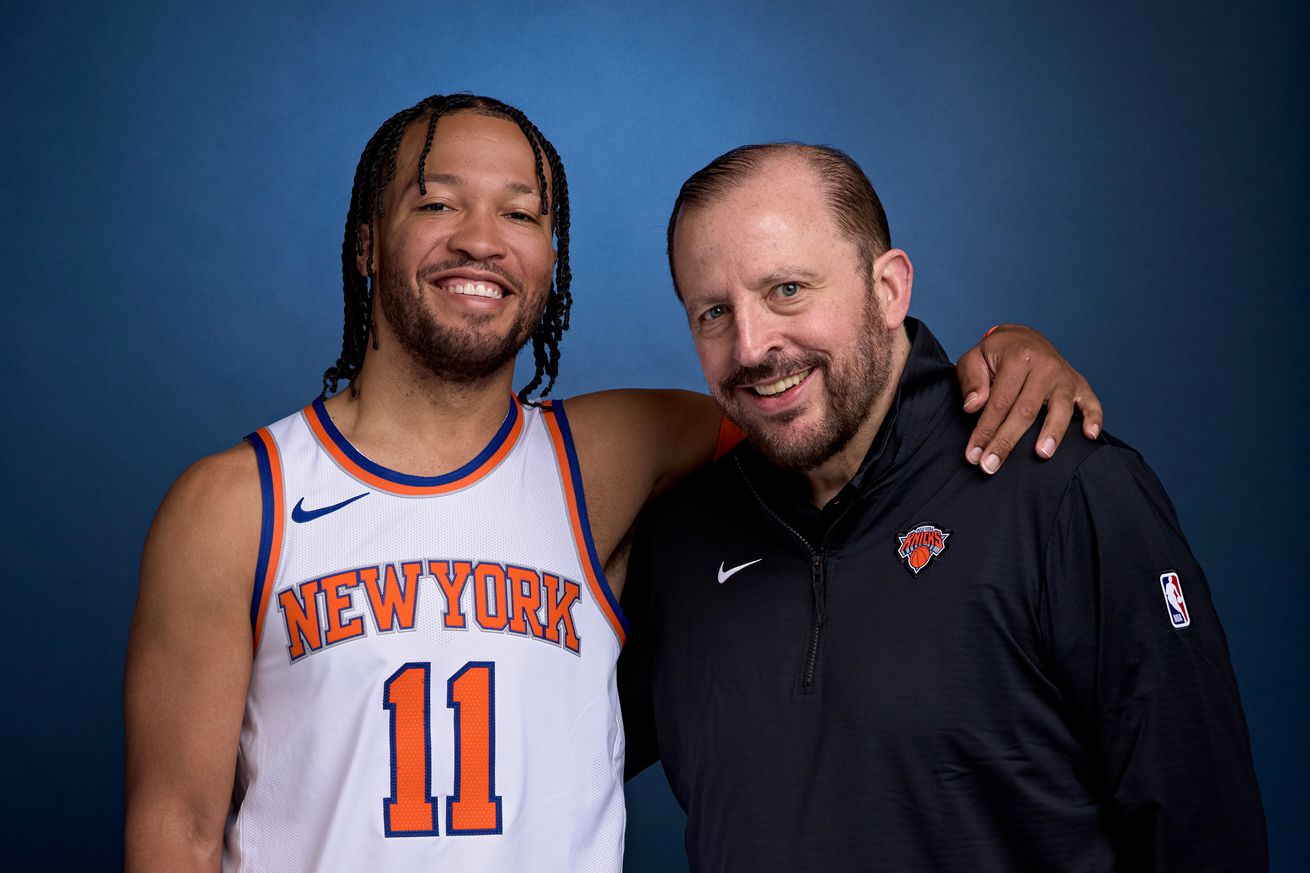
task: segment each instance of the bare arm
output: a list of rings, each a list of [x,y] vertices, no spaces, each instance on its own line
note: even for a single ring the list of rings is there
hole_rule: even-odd
[[[238,743],[251,667],[253,642],[249,611],[258,544],[261,503],[254,451],[243,445],[196,463],[178,479],[164,500],[148,535],[143,557],[140,590],[129,641],[125,681],[126,761],[126,868],[129,873],[220,870],[223,832],[233,787]]]
[[[565,405],[578,450],[593,537],[614,593],[620,592],[627,552],[620,546],[642,506],[652,496],[712,460],[723,415],[715,402],[708,396],[680,390],[626,390],[602,391],[568,400]]]
[[[723,414],[709,396],[678,390],[615,390],[583,395],[565,403],[580,457],[593,537],[615,594],[621,589],[627,553],[621,546],[642,505],[652,496],[713,459]],[[1085,380],[1040,333],[1021,325],[1005,325],[993,331],[959,360],[957,368],[968,411],[983,410],[965,455],[988,472],[996,471],[1045,405],[1049,408],[1037,446],[1046,457],[1055,452],[1076,407],[1084,412],[1083,432],[1090,438],[1098,434],[1103,421],[1100,403]]]
[[[723,414],[711,397],[679,390],[614,390],[580,396],[566,402],[581,462],[593,537],[613,589],[619,594],[626,561],[623,541],[642,506],[652,496],[713,459]],[[1057,449],[1076,407],[1084,412],[1083,432],[1092,439],[1102,427],[1102,407],[1087,382],[1040,333],[1020,325],[1003,325],[990,333],[960,359],[957,368],[968,411],[983,411],[965,450],[969,460],[991,473],[998,469],[1045,405],[1049,409],[1036,445],[1047,458]]]

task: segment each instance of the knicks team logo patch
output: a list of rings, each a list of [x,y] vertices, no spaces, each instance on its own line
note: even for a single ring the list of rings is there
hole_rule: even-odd
[[[947,539],[951,534],[931,524],[923,524],[904,534],[898,535],[899,542],[898,555],[908,569],[916,576],[944,551]]]
[[[1184,628],[1190,625],[1190,616],[1181,587],[1181,582],[1178,572],[1170,571],[1161,575],[1159,579],[1172,626],[1176,628]]]

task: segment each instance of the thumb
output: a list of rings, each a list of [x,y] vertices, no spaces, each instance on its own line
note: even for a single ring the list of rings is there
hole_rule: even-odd
[[[992,374],[978,345],[962,355],[956,365],[957,374],[964,399],[963,410],[971,414],[982,408],[987,401]]]

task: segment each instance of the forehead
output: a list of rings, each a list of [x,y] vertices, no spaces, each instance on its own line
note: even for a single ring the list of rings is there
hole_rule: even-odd
[[[820,177],[805,161],[790,157],[768,161],[750,176],[711,201],[686,210],[680,217],[674,234],[674,260],[680,281],[691,282],[701,275],[714,281],[727,270],[744,280],[753,273],[765,274],[784,263],[798,265],[855,252],[855,248],[842,234],[833,217]]]
[[[500,189],[510,186],[526,186],[537,192],[536,165],[532,147],[516,123],[500,117],[461,112],[442,116],[438,121],[424,165],[425,176],[443,175],[458,177],[463,183],[484,185]],[[398,188],[409,186],[415,181],[429,121],[424,117],[411,124],[404,134],[397,157],[395,182]]]

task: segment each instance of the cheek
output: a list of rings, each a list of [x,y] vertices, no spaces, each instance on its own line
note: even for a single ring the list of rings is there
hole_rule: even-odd
[[[549,270],[553,268],[558,256],[549,238],[537,238],[535,239],[522,239],[515,248],[519,258],[524,265],[536,270]]]
[[[848,347],[859,339],[865,329],[864,319],[859,314],[847,317],[807,319],[803,324],[797,324],[790,334],[790,339],[798,347],[819,351],[833,352]]]
[[[554,278],[555,258],[554,252],[548,249],[544,251],[537,248],[520,249],[517,255],[517,260],[504,265],[514,274],[525,283],[529,290],[539,290],[544,293],[549,289]]]
[[[709,385],[716,386],[723,378],[729,374],[730,366],[729,356],[721,344],[704,338],[695,339],[697,353],[705,379]]]
[[[424,257],[432,248],[432,240],[416,233],[409,233],[401,232],[390,235],[384,239],[383,252],[388,255],[396,266],[402,267],[407,264],[416,264],[422,261]]]

